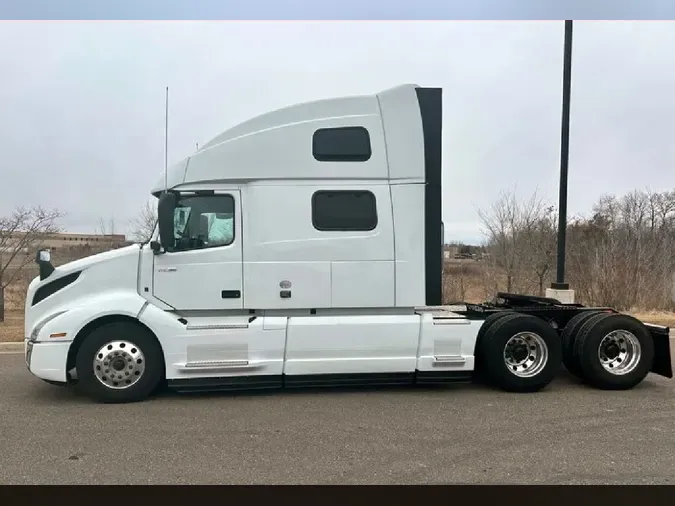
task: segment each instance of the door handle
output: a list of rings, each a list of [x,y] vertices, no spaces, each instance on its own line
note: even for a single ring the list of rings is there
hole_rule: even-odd
[[[224,299],[236,299],[241,298],[241,294],[240,290],[225,290],[221,291],[221,297]]]

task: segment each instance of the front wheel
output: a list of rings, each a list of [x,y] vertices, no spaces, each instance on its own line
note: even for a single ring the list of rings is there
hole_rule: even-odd
[[[134,324],[125,322],[116,322],[99,327],[86,337],[77,353],[76,364],[78,378],[77,389],[96,401],[114,403],[134,402],[146,399],[161,382],[164,375],[164,364],[163,353],[159,344],[150,333]]]
[[[515,313],[497,320],[486,332],[480,344],[483,361],[484,372],[495,386],[504,390],[514,392],[533,392],[543,389],[555,378],[562,361],[562,346],[557,332],[545,321],[533,316]]]

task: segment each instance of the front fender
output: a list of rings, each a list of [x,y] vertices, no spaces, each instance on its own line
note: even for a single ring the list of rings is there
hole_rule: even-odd
[[[67,309],[56,316],[51,315],[47,316],[47,322],[32,339],[36,342],[56,342],[73,341],[79,332],[87,325],[93,321],[105,316],[118,315],[137,318],[147,301],[137,294],[126,292],[112,293],[108,292],[99,296],[95,296],[80,304],[75,307]]]

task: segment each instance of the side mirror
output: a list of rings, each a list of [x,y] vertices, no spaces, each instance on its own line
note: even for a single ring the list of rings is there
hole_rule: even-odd
[[[44,249],[46,250],[38,250],[36,254],[36,263],[40,264],[41,263],[45,262],[46,263],[50,263],[51,261],[51,254],[50,250]]]
[[[167,252],[173,249],[174,241],[174,215],[176,204],[176,195],[173,193],[165,192],[160,196],[158,204],[159,237],[162,245]]]
[[[50,250],[45,249],[41,250],[38,250],[36,254],[36,262],[39,267],[39,271],[40,279],[43,280],[50,276],[54,272],[55,268],[51,263],[51,254]]]

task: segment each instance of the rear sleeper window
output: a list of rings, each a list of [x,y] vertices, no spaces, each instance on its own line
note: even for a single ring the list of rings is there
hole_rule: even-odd
[[[370,191],[353,191],[338,190],[334,191],[317,191],[312,198],[312,221],[315,228],[321,231],[369,231],[374,229],[378,222],[375,197]]]
[[[316,160],[324,162],[363,162],[369,160],[372,154],[369,134],[367,129],[363,127],[340,127],[336,128],[330,128],[320,129],[315,132],[313,136],[313,155]]]

